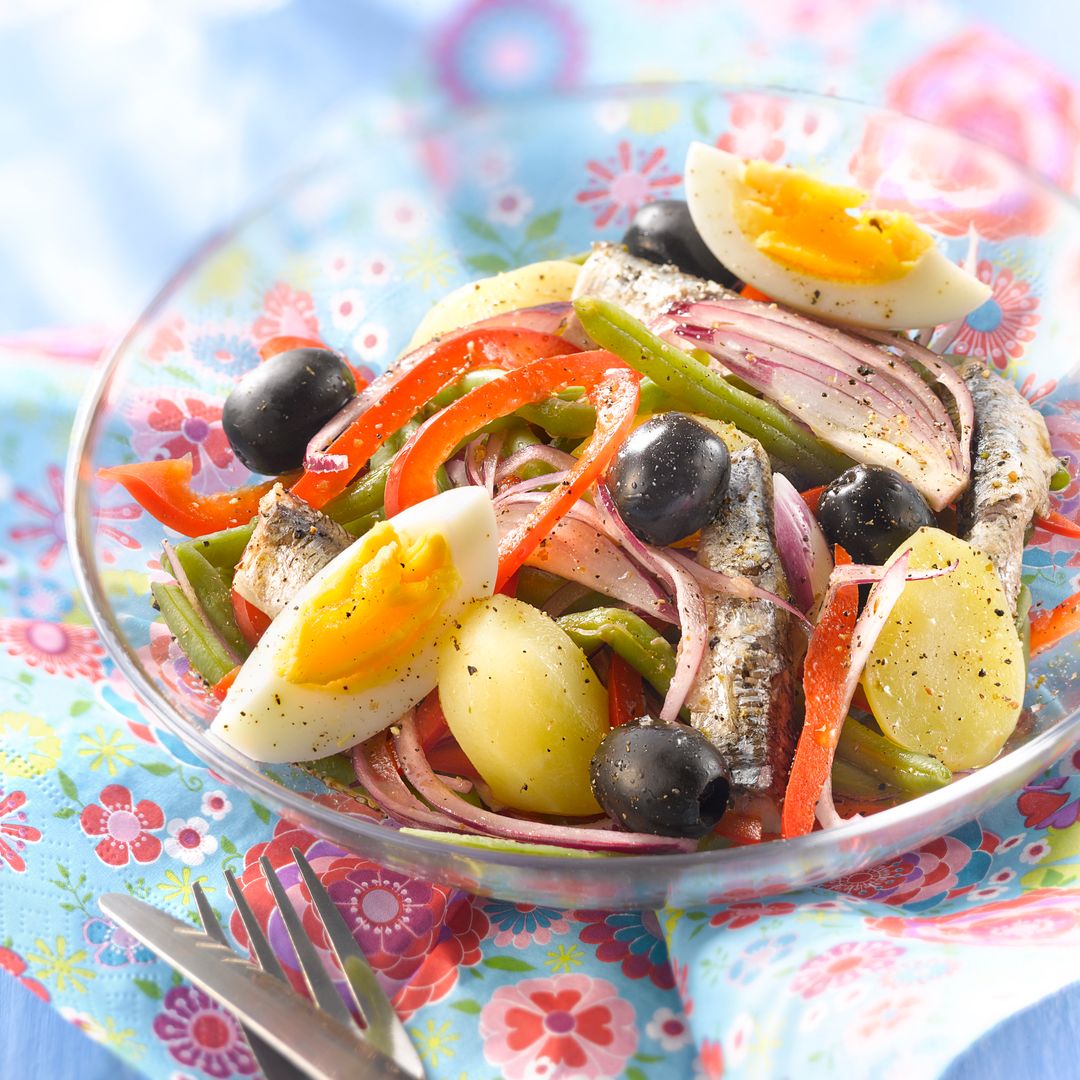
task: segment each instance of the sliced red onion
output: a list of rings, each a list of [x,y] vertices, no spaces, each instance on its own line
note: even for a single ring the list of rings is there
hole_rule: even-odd
[[[417,798],[403,781],[391,756],[385,734],[381,734],[352,748],[351,755],[353,768],[359,782],[370,796],[391,819],[401,824],[419,826],[444,831],[473,832],[456,820],[429,808]]]
[[[473,486],[483,486],[483,479],[481,473],[481,464],[483,457],[484,436],[480,436],[469,443],[464,449],[463,457],[468,483]]]
[[[559,522],[526,561],[526,565],[552,573],[559,577],[618,600],[639,611],[674,623],[678,618],[663,590],[615,543],[594,525],[583,519],[576,507]],[[513,531],[526,517],[541,496],[525,493],[521,495],[496,501],[497,522],[502,533]]]
[[[463,777],[447,775],[439,772],[436,776],[438,780],[452,790],[460,794],[467,794],[473,790],[474,785],[471,781]]]
[[[849,564],[835,567],[829,581],[829,587],[834,589],[842,585],[875,583],[881,581],[888,571],[884,566],[869,564]],[[908,571],[905,580],[909,582],[933,579],[953,572],[959,565],[959,560],[953,560],[947,566]]]
[[[970,394],[950,365],[909,339],[869,332],[858,336],[759,301],[732,298],[676,305],[664,316],[667,336],[705,348],[731,371],[811,427],[820,439],[860,461],[885,465],[901,473],[920,490],[934,509],[941,509],[966,489],[970,473]],[[920,363],[945,386],[956,402],[960,429],[959,438],[945,407],[910,363]],[[885,343],[893,351],[885,352],[873,342]]]
[[[162,540],[162,546],[167,556],[171,571],[182,593],[188,601],[199,620],[216,639],[227,656],[237,665],[242,664],[242,658],[222,635],[209,619],[200,599],[175,552],[173,545],[167,540]]]
[[[499,463],[495,479],[497,484],[501,483],[511,476],[515,476],[524,465],[534,463],[543,463],[551,466],[553,470],[561,472],[569,471],[576,463],[576,459],[571,455],[554,447],[540,443],[535,445],[527,446],[515,452]]]
[[[687,852],[697,849],[696,841],[617,831],[610,829],[566,826],[512,817],[474,806],[442,783],[431,768],[418,738],[414,714],[410,712],[399,721],[400,733],[394,736],[394,748],[404,776],[420,795],[440,812],[479,832],[492,836],[503,837],[525,843],[537,843],[577,849],[631,853]]]
[[[332,454],[321,451],[311,451],[310,447],[306,450],[303,464],[306,471],[313,473],[331,473],[343,471],[349,468],[349,458],[343,454]]]
[[[482,484],[488,492],[489,497],[493,498],[494,494],[499,457],[505,438],[505,431],[498,431],[488,435],[485,442],[485,451],[480,470]]]
[[[589,594],[591,590],[586,586],[577,582],[567,581],[556,589],[548,598],[542,606],[542,610],[552,618],[556,618],[565,613],[568,608]]]
[[[794,486],[780,473],[773,476],[775,543],[790,587],[797,606],[805,613],[813,611],[824,597],[833,567],[833,561],[828,542],[815,518]]]
[[[522,494],[535,492],[539,488],[552,486],[566,482],[571,473],[567,470],[553,473],[548,473],[526,480],[520,481],[502,490],[496,498],[497,502],[513,499]],[[539,502],[543,495],[537,495],[535,501]]]
[[[469,482],[465,462],[458,456],[447,461],[444,466],[451,483],[455,487],[462,487],[469,486]]]
[[[844,713],[848,710],[869,655],[895,605],[907,584],[910,550],[902,553],[873,586],[866,603],[854,626],[849,656],[840,696],[841,707]],[[825,829],[845,822],[836,811],[832,798],[831,782],[827,782],[819,799],[816,812],[819,820]]]

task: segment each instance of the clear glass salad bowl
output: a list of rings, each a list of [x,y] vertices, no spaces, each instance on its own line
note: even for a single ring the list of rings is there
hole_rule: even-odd
[[[1015,379],[1047,415],[1057,454],[1072,455],[1073,476],[1080,475],[1080,370],[1074,364],[1080,333],[1080,212],[1073,201],[1008,159],[950,132],[864,105],[801,93],[682,84],[602,90],[445,116],[410,133],[362,138],[332,162],[319,164],[263,208],[203,248],[169,283],[104,364],[75,425],[69,467],[69,531],[77,573],[99,634],[131,688],[117,690],[118,707],[148,711],[195,756],[255,799],[330,840],[400,871],[515,900],[595,908],[679,905],[773,893],[826,881],[910,848],[959,825],[1028,782],[1080,737],[1080,669],[1075,638],[1040,656],[1033,665],[1022,729],[998,761],[930,795],[837,828],[794,840],[685,855],[580,858],[554,849],[548,857],[453,844],[400,833],[295,767],[261,767],[208,734],[206,700],[153,615],[148,586],[158,567],[162,528],[146,514],[127,519],[128,495],[95,478],[101,466],[191,453],[199,464],[195,487],[208,493],[246,480],[220,429],[221,403],[237,376],[258,362],[257,345],[275,335],[319,336],[358,364],[380,369],[401,350],[429,305],[461,282],[526,262],[583,250],[594,240],[620,238],[634,208],[647,199],[680,195],[680,172],[688,143],[701,138],[747,157],[764,156],[870,189],[878,205],[908,209],[934,231],[951,256],[962,258],[977,234],[976,272],[993,286],[993,298],[967,319],[954,348],[987,357],[996,369]],[[1069,592],[1079,555],[1074,545],[1037,533],[1025,567],[1037,604],[1052,605]],[[1080,489],[1077,479],[1061,495],[1059,509],[1074,515]]]

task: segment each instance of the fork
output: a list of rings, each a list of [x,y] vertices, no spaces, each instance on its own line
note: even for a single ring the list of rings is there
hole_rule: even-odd
[[[290,849],[332,950],[344,974],[350,995],[364,1028],[357,1035],[419,1080],[425,1076],[421,1060],[340,913],[301,851],[294,847]],[[346,1026],[354,1026],[353,1017],[316,950],[271,863],[264,855],[259,864],[286,930],[313,1002],[333,1019]],[[233,872],[225,870],[226,884],[249,940],[255,963],[261,970],[288,984],[288,979],[246,899]],[[290,1062],[255,1033],[243,1027],[254,1055],[268,1080],[292,1080],[300,1074]],[[192,887],[200,919],[208,938],[228,946],[226,935],[198,882]]]

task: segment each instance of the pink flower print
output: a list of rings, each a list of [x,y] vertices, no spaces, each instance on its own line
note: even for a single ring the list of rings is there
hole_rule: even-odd
[[[156,329],[147,350],[148,357],[157,362],[163,362],[171,355],[180,353],[184,351],[184,340],[185,322],[182,317],[173,317],[160,323]]]
[[[558,909],[530,904],[519,904],[508,901],[492,900],[484,905],[485,913],[496,932],[493,940],[500,949],[512,944],[515,948],[523,949],[534,943],[544,945],[550,943],[553,934],[563,934],[569,930],[569,925]]]
[[[96,682],[104,677],[101,659],[105,654],[92,628],[62,623],[12,619],[0,619],[0,645],[4,645],[9,656],[21,658],[30,666],[51,675],[62,674],[69,678],[82,677]]]
[[[108,866],[119,867],[127,865],[130,857],[140,864],[150,863],[158,859],[162,849],[161,841],[150,834],[161,829],[165,824],[164,814],[157,804],[146,799],[135,804],[129,789],[121,785],[109,785],[102,790],[99,797],[101,805],[91,804],[83,808],[79,821],[87,837],[103,837],[94,850],[97,855]]]
[[[0,971],[6,972],[18,980],[25,988],[43,1001],[50,1002],[50,992],[37,980],[27,976],[28,965],[22,957],[11,949],[6,947],[0,947]]]
[[[979,280],[991,286],[993,295],[979,307],[966,316],[959,333],[952,346],[952,351],[959,355],[983,357],[999,369],[1007,368],[1011,360],[1018,358],[1035,335],[1035,328],[1039,321],[1037,297],[1032,294],[1028,283],[1018,278],[1007,268],[996,270],[989,261],[979,261],[977,273]]]
[[[369,363],[377,363],[382,359],[386,352],[388,344],[388,334],[385,326],[371,322],[366,322],[358,328],[353,338],[352,344],[356,354],[359,359]]]
[[[0,788],[0,869],[5,865],[16,873],[25,873],[26,865],[22,853],[27,843],[37,843],[42,839],[39,829],[26,824],[27,816],[23,808],[27,801],[27,797],[23,791],[14,791],[6,795]]]
[[[828,883],[827,887],[861,899],[872,899],[881,900],[889,896],[905,884],[922,876],[918,868],[918,859],[913,855],[906,855],[878,865],[857,870],[844,877]]]
[[[785,145],[779,134],[784,124],[784,106],[775,99],[751,94],[737,96],[732,102],[729,129],[716,140],[716,147],[743,158],[762,159],[771,162],[777,161],[784,153]]]
[[[214,790],[205,793],[202,798],[200,810],[202,814],[215,821],[221,821],[232,808],[231,802],[223,790]]]
[[[305,291],[295,290],[283,282],[278,282],[265,294],[262,314],[256,319],[252,331],[256,346],[260,346],[275,336],[289,336],[319,338],[319,326],[312,297]]]
[[[684,1016],[666,1007],[660,1007],[645,1026],[645,1032],[650,1038],[659,1043],[663,1050],[670,1053],[679,1050],[692,1042],[692,1034]]]
[[[580,932],[580,940],[584,943],[596,946],[597,959],[606,962],[619,963],[623,974],[630,979],[649,978],[658,988],[671,989],[674,985],[674,977],[669,962],[667,946],[655,912],[644,910],[623,912],[578,911],[575,916],[585,924]]]
[[[997,33],[983,28],[968,30],[925,53],[893,80],[888,92],[889,106],[966,134],[1047,175],[1063,188],[1072,188],[1080,133],[1078,101],[1073,85],[1030,52]],[[1005,92],[994,92],[987,87],[1006,87]]]
[[[704,1039],[701,1044],[695,1064],[698,1074],[708,1080],[720,1080],[724,1073],[725,1067],[722,1043],[718,1040]]]
[[[865,974],[887,970],[905,950],[901,947],[887,942],[875,941],[840,943],[805,962],[792,979],[791,990],[807,999],[825,992],[857,981]]]
[[[665,193],[681,182],[681,176],[668,172],[664,163],[666,152],[662,147],[635,151],[627,140],[619,141],[616,154],[604,161],[590,160],[586,165],[589,177],[586,188],[577,194],[576,199],[580,203],[592,205],[595,215],[594,225],[600,230],[610,224],[627,224],[641,205]]]
[[[188,866],[198,866],[204,862],[206,855],[215,853],[218,848],[218,840],[209,833],[209,824],[204,818],[194,817],[186,820],[179,818],[169,821],[167,827],[168,838],[164,842],[164,848],[167,855],[180,861]]]
[[[348,288],[332,296],[330,301],[331,319],[335,327],[346,332],[354,330],[363,318],[366,310],[363,295],[359,289]]]
[[[725,926],[731,930],[737,930],[750,925],[764,917],[789,914],[795,910],[795,904],[787,901],[771,901],[769,902],[738,902],[732,903],[712,916],[709,921],[710,926]]]
[[[219,1080],[235,1075],[250,1075],[256,1073],[256,1063],[235,1019],[201,991],[191,986],[181,985],[169,989],[164,998],[162,1011],[153,1019],[153,1030],[175,1060],[187,1068],[196,1068]]]
[[[390,259],[380,254],[372,254],[361,260],[359,266],[361,283],[368,285],[384,285],[392,279],[394,267]]]
[[[374,217],[380,228],[386,235],[405,240],[419,240],[427,231],[430,221],[430,213],[424,201],[415,193],[407,191],[390,191],[378,197],[375,202]]]
[[[533,208],[534,201],[525,190],[519,187],[508,187],[494,193],[489,201],[487,209],[487,219],[493,223],[512,227],[520,225]]]
[[[920,1006],[922,999],[913,995],[904,996],[892,993],[873,1004],[854,1011],[848,1032],[860,1040],[873,1040],[907,1023]]]
[[[618,996],[614,986],[605,980],[574,973],[547,979],[530,979],[498,987],[481,1012],[479,1028],[486,1062],[501,1069],[507,1080],[523,1080],[540,1060],[552,1063],[546,1077],[581,1077],[587,1080],[618,1075],[638,1045],[634,1007]]]

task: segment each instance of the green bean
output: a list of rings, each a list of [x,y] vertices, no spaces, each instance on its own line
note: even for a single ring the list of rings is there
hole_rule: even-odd
[[[877,801],[893,791],[889,786],[841,758],[836,758],[833,763],[831,773],[833,790],[835,794],[868,801]]]
[[[175,549],[178,555],[187,550],[195,550],[220,573],[227,582],[231,581],[232,572],[238,562],[251,536],[254,524],[247,524],[192,539],[175,545]]]
[[[849,718],[843,726],[837,748],[837,756],[850,764],[907,795],[920,795],[947,785],[953,779],[950,770],[940,762],[927,755],[904,750],[858,721]]]
[[[653,379],[673,396],[707,417],[732,423],[758,440],[768,452],[778,458],[823,478],[834,476],[851,464],[847,457],[824,445],[775,405],[738,389],[712,368],[704,366],[687,354],[664,341],[636,319],[609,302],[595,298],[580,298],[574,305],[585,330],[596,343],[614,353],[630,366]]]
[[[189,548],[183,551],[173,548],[177,561],[191,586],[209,623],[236,653],[245,658],[250,652],[250,648],[237,624],[232,605],[231,586],[226,584],[218,572],[197,549]]]
[[[565,615],[556,620],[560,626],[582,650],[589,654],[605,644],[636,670],[662,695],[666,693],[674,675],[676,666],[675,650],[663,637],[636,614],[622,609],[607,607],[601,607],[577,613]]]
[[[1072,480],[1072,476],[1068,468],[1064,463],[1060,463],[1057,470],[1051,478],[1049,486],[1051,491],[1059,491],[1068,487]]]
[[[151,586],[152,595],[164,621],[195,671],[211,685],[221,680],[236,664],[235,659],[228,654],[219,638],[200,618],[178,584],[155,582]]]

